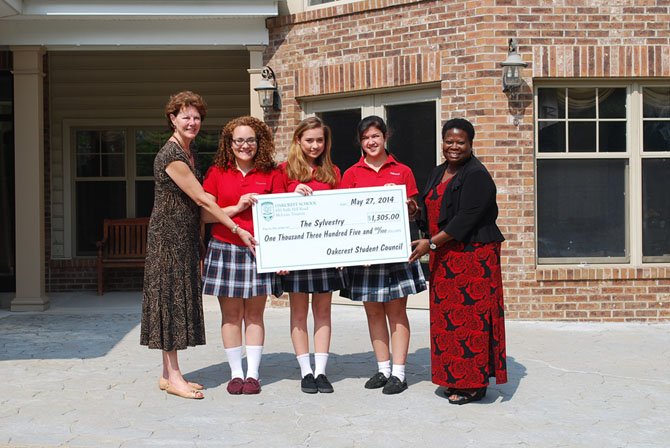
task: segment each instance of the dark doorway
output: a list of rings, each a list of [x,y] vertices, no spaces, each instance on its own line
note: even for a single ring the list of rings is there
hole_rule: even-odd
[[[15,274],[15,192],[13,112],[13,79],[10,71],[0,71],[0,211],[0,292],[14,292],[16,281]]]
[[[331,151],[332,160],[340,169],[342,174],[359,160],[361,156],[361,151],[356,136],[356,127],[361,118],[361,113],[360,109],[348,109],[350,110],[327,111],[316,114],[331,128],[333,139]]]

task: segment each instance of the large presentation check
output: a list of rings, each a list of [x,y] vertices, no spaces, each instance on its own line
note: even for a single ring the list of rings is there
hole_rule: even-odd
[[[258,272],[275,272],[281,270],[294,270],[376,264],[407,261],[411,253],[409,224],[405,186],[392,186],[318,191],[310,196],[303,196],[298,193],[288,193],[260,195],[252,210],[255,235],[257,241],[256,258]]]

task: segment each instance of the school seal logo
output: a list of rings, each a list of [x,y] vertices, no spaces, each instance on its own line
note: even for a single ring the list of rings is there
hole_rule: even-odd
[[[274,213],[274,207],[272,203],[268,202],[263,202],[265,203],[261,203],[261,213],[263,217],[266,221],[269,221],[273,219]]]

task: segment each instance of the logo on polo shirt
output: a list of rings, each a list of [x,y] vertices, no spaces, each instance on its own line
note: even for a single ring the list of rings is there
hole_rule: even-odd
[[[265,203],[261,203],[261,213],[263,217],[266,221],[269,221],[273,219],[274,213],[274,205],[270,202],[263,202]]]
[[[388,172],[392,175],[399,176],[401,175],[402,174],[398,172],[398,173],[391,171]]]

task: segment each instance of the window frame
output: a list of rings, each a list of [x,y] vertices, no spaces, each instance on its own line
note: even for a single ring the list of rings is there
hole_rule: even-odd
[[[642,179],[642,163],[643,159],[670,158],[670,151],[643,151],[643,87],[669,86],[667,81],[623,79],[625,80],[551,81],[536,81],[533,86],[534,122],[534,154],[535,222],[535,261],[539,268],[553,268],[565,266],[636,267],[668,266],[670,260],[664,260],[659,257],[644,257],[642,253],[643,249],[642,220],[643,216]],[[538,204],[540,199],[538,193],[538,160],[578,160],[582,159],[626,159],[628,163],[624,177],[626,197],[625,204],[625,236],[627,256],[614,258],[600,257],[578,258],[541,258],[538,254],[539,245]],[[546,121],[559,121],[554,119],[542,119],[538,118],[539,102],[539,95],[538,90],[543,88],[626,88],[626,152],[547,152],[541,153],[538,148],[539,122]],[[568,117],[561,119],[568,123]]]
[[[302,119],[313,116],[320,112],[344,110],[361,108],[361,117],[372,115],[377,115],[387,121],[385,106],[435,101],[436,132],[435,167],[441,163],[441,130],[442,124],[441,113],[441,89],[439,85],[411,89],[375,91],[363,94],[356,92],[350,95],[324,98],[300,99],[302,111]]]
[[[126,187],[126,217],[134,217],[136,209],[136,181],[142,181],[153,180],[153,176],[137,175],[136,170],[136,159],[135,134],[138,130],[161,131],[168,131],[166,122],[152,119],[135,119],[131,121],[120,119],[69,119],[63,121],[63,150],[67,153],[63,158],[63,242],[64,252],[58,259],[93,258],[94,255],[77,255],[76,238],[77,233],[76,222],[76,182],[124,181]],[[100,131],[117,130],[126,131],[125,164],[125,177],[78,177],[76,171],[76,132],[87,130]],[[207,126],[203,125],[200,130],[219,134],[220,130],[217,126]]]

